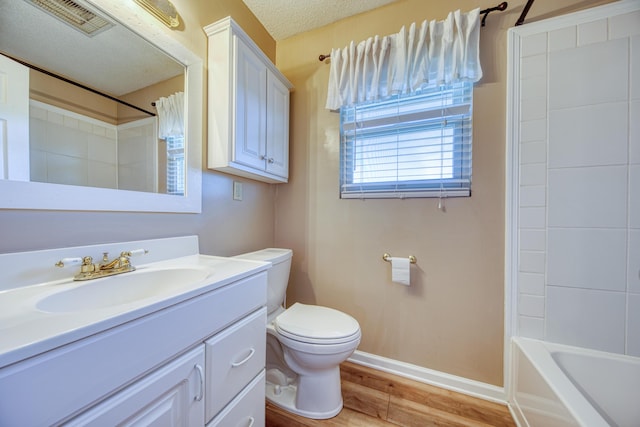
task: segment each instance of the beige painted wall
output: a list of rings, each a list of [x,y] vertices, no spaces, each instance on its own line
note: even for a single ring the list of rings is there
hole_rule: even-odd
[[[203,214],[118,213],[10,210],[0,209],[0,253],[120,241],[197,234],[200,238],[200,249],[203,254],[230,255],[274,245],[274,187],[270,185],[209,171],[203,163]],[[275,58],[275,42],[240,0],[173,0],[185,23],[174,34],[177,39],[201,57],[206,65],[206,36],[201,27],[230,14],[254,39],[270,57]],[[244,183],[244,200],[240,202],[232,200],[232,183],[235,179]],[[206,159],[206,147],[203,145],[203,159]]]
[[[296,301],[326,305],[350,313],[360,322],[363,334],[360,350],[429,368],[501,386],[503,381],[504,227],[504,189],[506,70],[506,30],[516,22],[526,1],[510,1],[508,12],[491,14],[481,32],[481,61],[485,75],[474,90],[474,137],[472,198],[446,199],[446,213],[437,209],[438,199],[384,200],[339,200],[339,116],[324,109],[330,65],[318,62],[317,55],[330,53],[332,47],[343,47],[353,40],[357,42],[375,34],[384,35],[397,32],[401,26],[425,19],[444,19],[450,10],[492,7],[498,3],[489,1],[400,0],[395,3],[280,42],[277,46],[277,65],[296,87],[291,104],[291,184],[277,188],[275,244],[294,249],[293,268],[288,293],[289,303]],[[385,251],[397,256],[415,255],[418,261],[412,272],[412,286],[408,288],[390,281],[390,264],[380,259]],[[526,22],[605,2],[564,0],[555,2],[535,2]]]

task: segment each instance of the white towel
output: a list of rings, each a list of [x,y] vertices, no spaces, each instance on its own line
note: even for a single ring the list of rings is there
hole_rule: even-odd
[[[410,286],[410,260],[407,258],[391,257],[392,271],[392,281],[406,286]]]

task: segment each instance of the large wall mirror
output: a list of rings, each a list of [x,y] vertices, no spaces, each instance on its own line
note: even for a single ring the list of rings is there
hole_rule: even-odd
[[[203,81],[202,60],[174,38],[171,31],[132,1],[109,0],[0,0],[0,77],[0,208],[31,209],[167,212],[201,212],[202,93]]]

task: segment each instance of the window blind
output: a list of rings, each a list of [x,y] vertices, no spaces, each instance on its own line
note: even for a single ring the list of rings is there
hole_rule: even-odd
[[[185,187],[184,140],[184,136],[166,136],[167,158],[167,194],[184,195]]]
[[[469,196],[471,191],[472,129],[472,101],[473,85],[469,81],[422,90],[407,96],[398,96],[382,101],[345,106],[341,107],[341,198],[392,198]]]

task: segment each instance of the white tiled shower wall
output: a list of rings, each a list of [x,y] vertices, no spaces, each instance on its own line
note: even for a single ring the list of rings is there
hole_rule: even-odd
[[[32,181],[62,184],[142,191],[157,191],[157,152],[157,143],[155,118],[144,119],[117,126],[37,101],[30,101],[30,172]]]
[[[527,36],[521,39],[520,85],[519,236],[518,297],[518,333],[522,336],[619,353],[640,356],[640,12],[635,12]]]
[[[147,191],[154,192],[158,191],[157,184],[158,162],[158,140],[156,134],[156,123],[155,118],[148,118],[118,126],[118,188],[135,191]]]
[[[30,168],[32,181],[110,188],[117,188],[117,133],[116,126],[101,122],[42,103],[31,101],[30,110]]]

